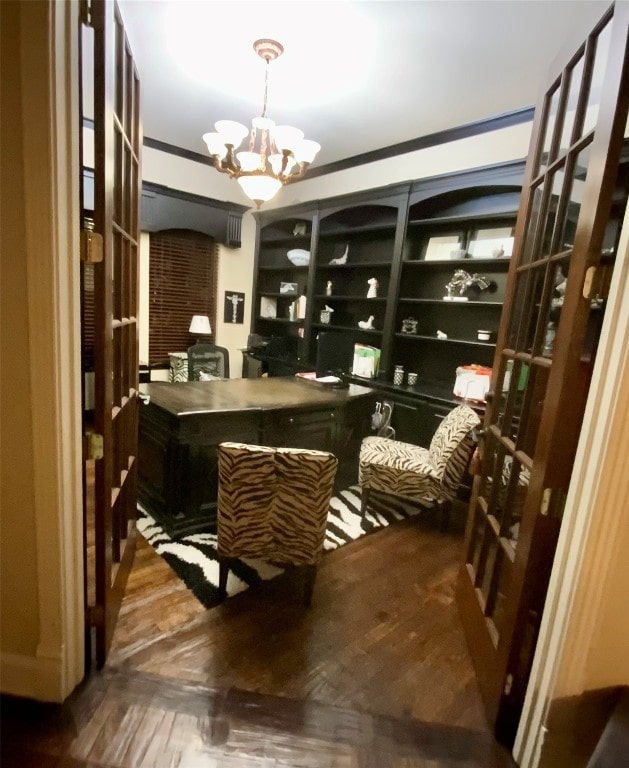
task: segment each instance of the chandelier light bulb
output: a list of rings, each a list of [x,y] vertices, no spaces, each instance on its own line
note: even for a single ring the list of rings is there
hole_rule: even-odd
[[[283,185],[301,178],[321,147],[317,142],[304,139],[303,131],[295,127],[283,125],[277,126],[267,115],[268,74],[269,64],[283,53],[283,46],[276,41],[268,39],[256,40],[253,46],[255,51],[266,62],[264,101],[262,115],[253,118],[251,131],[242,124],[228,119],[215,122],[215,132],[205,133],[203,137],[216,170],[237,179],[244,193],[258,205],[271,199]],[[248,136],[248,145],[241,151],[237,151]]]

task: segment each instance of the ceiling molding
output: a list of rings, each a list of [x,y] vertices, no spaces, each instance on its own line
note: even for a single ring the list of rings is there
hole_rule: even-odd
[[[437,132],[330,163],[325,165],[309,168],[303,180],[307,180],[393,157],[502,129],[532,121],[534,114],[534,106],[528,106]],[[144,135],[143,146],[170,154],[209,166],[213,166],[213,161],[209,156],[156,139]],[[84,117],[83,122],[84,127],[93,128],[93,120]]]

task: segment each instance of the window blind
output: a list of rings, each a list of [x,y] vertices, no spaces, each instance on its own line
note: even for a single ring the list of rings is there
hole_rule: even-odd
[[[168,230],[150,234],[149,265],[149,363],[154,365],[167,361],[169,353],[185,350],[196,341],[188,332],[192,315],[208,315],[213,331],[216,325],[218,249],[214,239],[204,234],[187,230]]]

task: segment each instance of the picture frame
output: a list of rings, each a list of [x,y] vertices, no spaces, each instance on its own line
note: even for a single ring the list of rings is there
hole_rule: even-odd
[[[460,231],[453,232],[432,236],[426,241],[420,258],[425,261],[441,261],[450,260],[453,258],[464,258],[465,253],[462,249],[462,244],[463,236]]]
[[[499,227],[479,228],[473,234],[469,244],[469,255],[473,259],[510,258],[513,252],[514,238],[514,227],[508,226],[506,227]]]
[[[298,292],[298,283],[294,282],[280,282],[280,288],[279,290],[280,294],[284,294],[288,295],[297,294]]]
[[[245,293],[243,292],[231,291],[225,291],[224,298],[224,323],[243,324],[244,322],[244,313]]]

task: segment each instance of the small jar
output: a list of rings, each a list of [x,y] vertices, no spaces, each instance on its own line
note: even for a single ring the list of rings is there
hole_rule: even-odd
[[[399,386],[403,385],[404,375],[404,371],[403,366],[397,365],[394,370],[393,381],[394,385]]]

